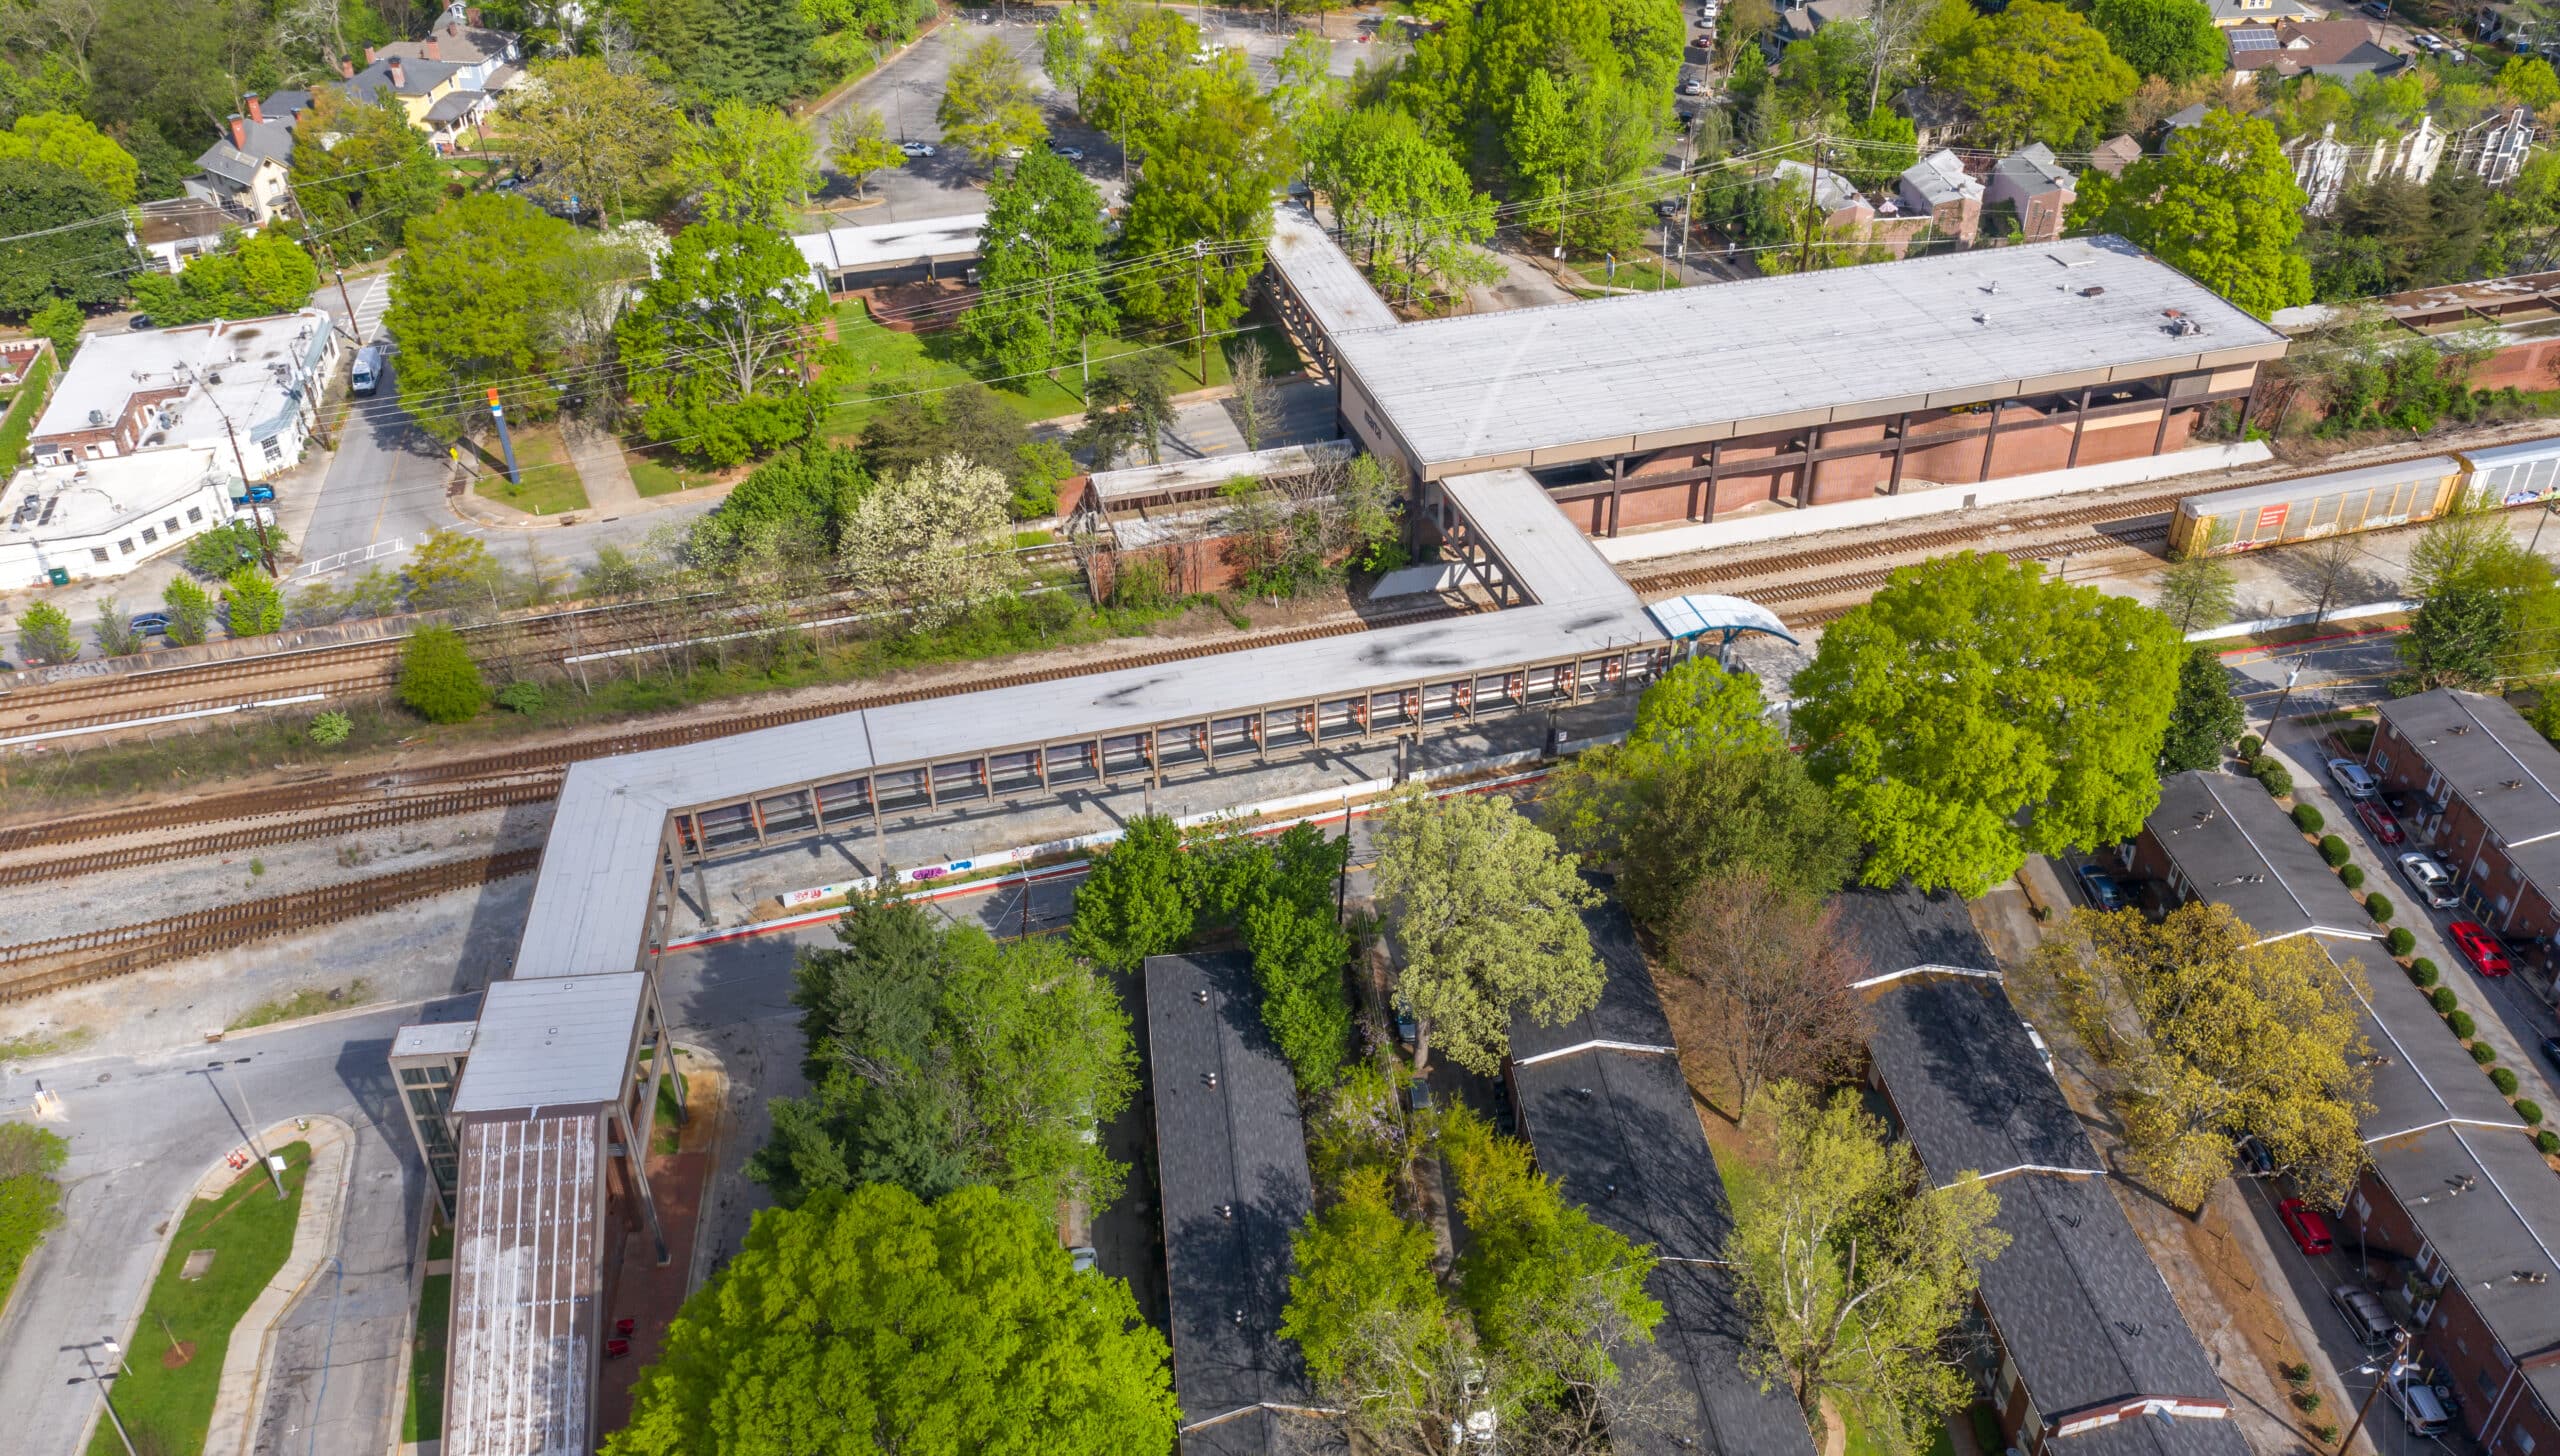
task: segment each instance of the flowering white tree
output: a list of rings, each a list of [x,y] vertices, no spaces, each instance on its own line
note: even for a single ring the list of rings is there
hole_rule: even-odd
[[[860,586],[897,600],[919,627],[936,627],[1012,590],[1017,562],[1005,541],[1011,486],[1001,471],[949,454],[886,482],[862,498],[850,517],[840,551],[840,562]]]

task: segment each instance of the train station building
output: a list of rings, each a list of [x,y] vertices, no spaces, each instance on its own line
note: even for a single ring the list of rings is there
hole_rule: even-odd
[[[1396,322],[1353,265],[1300,209],[1283,209],[1270,253],[1283,318],[1340,386],[1344,432],[1421,483],[1503,467],[1529,470],[1575,523],[1592,536],[1762,512],[1787,512],[2177,454],[2215,409],[2245,410],[2260,365],[2285,353],[2284,336],[2130,243],[2106,236],[1413,322]]]

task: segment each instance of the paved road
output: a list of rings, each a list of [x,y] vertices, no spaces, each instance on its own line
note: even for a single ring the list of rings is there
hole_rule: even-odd
[[[48,1067],[40,1076],[0,1070],[0,1115],[24,1116],[39,1082],[61,1094],[67,1117],[53,1127],[71,1141],[64,1222],[34,1255],[0,1325],[0,1409],[9,1412],[8,1450],[28,1456],[74,1456],[98,1413],[92,1386],[65,1384],[83,1369],[77,1345],[113,1334],[140,1356],[159,1336],[133,1328],[162,1252],[162,1228],[202,1173],[242,1139],[241,1096],[267,1125],[299,1115],[335,1115],[359,1130],[353,1189],[341,1252],[345,1278],[314,1289],[288,1318],[274,1426],[260,1434],[262,1452],[379,1452],[389,1439],[400,1338],[407,1319],[410,1250],[415,1247],[422,1171],[413,1165],[384,1062],[392,1029],[423,1014],[412,1007],[296,1026],[154,1058],[94,1058]],[[322,1408],[327,1434],[312,1429],[309,1414],[320,1385],[316,1367],[324,1347],[333,1363]]]
[[[396,361],[377,395],[353,400],[300,546],[304,574],[363,568],[369,550],[374,560],[397,566],[397,557],[434,530],[455,525],[458,519],[443,501],[444,451],[412,421],[397,399],[398,372]],[[389,293],[387,273],[351,286],[362,336],[369,342],[382,337],[380,317]],[[319,296],[324,307],[343,321],[346,308],[332,288]]]

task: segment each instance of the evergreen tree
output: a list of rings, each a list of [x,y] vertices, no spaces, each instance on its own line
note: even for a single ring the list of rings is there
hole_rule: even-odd
[[[2244,707],[2232,693],[2228,675],[2216,651],[2202,643],[2191,647],[2182,667],[2161,754],[2162,774],[2217,767],[2245,724]]]

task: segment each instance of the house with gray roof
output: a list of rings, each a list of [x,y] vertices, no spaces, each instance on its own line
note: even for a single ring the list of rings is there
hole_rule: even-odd
[[[2018,217],[2023,242],[2046,243],[2059,239],[2068,209],[2076,196],[2075,180],[2070,172],[2060,166],[2052,150],[2042,143],[2034,143],[1995,162],[1985,190],[1985,208],[2008,205]]]
[[[1941,149],[1923,158],[1900,174],[1895,195],[1908,212],[1929,217],[1935,233],[1970,244],[1977,234],[1985,186],[1967,172],[1953,150]]]
[[[2286,812],[2255,781],[2214,769],[2176,773],[2163,781],[2161,800],[2121,859],[2137,875],[2163,885],[2170,900],[2208,899],[2227,906],[2263,942],[2307,934],[2329,940],[2379,940],[2383,933]]]
[[[1598,1222],[1653,1251],[1660,1260],[1646,1287],[1666,1312],[1651,1341],[1612,1352],[1624,1375],[1609,1412],[1611,1449],[1623,1456],[1814,1456],[1815,1441],[1793,1399],[1782,1389],[1766,1389],[1742,1368],[1749,1331],[1722,1259],[1732,1226],[1731,1206],[1679,1064],[1671,1030],[1629,920],[1612,902],[1584,915],[1606,974],[1602,998],[1591,1012],[1558,1026],[1543,1026],[1525,1013],[1513,1018],[1509,1078],[1523,1134],[1533,1147],[1539,1167]]]
[[[2222,1382],[2116,1197],[2107,1169],[2006,994],[1999,975],[1960,898],[1859,889],[1836,898],[1842,925],[1873,970],[1859,986],[1868,1014],[1871,1079],[1931,1179],[1942,1186],[1970,1173],[1986,1178],[2000,1202],[1995,1221],[2011,1242],[1982,1267],[1965,1360],[1997,1410],[2010,1446],[2040,1456],[2246,1456]]]
[[[2469,913],[2486,922],[2548,978],[2552,965],[2548,942],[2560,928],[2560,751],[2503,699],[2449,688],[2384,702],[2366,763],[2383,788],[2406,796],[2405,828],[2417,844],[2432,851],[2452,874]]]

